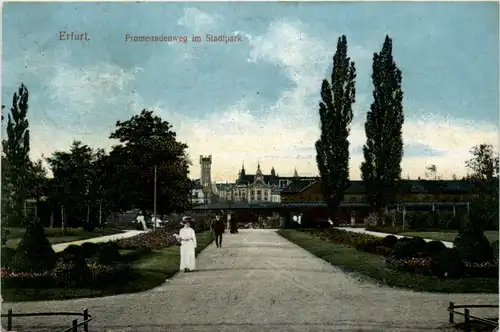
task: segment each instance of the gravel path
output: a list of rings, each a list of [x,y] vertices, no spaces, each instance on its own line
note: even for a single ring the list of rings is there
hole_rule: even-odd
[[[365,234],[380,237],[384,237],[388,235],[393,235],[397,237],[398,238],[410,237],[412,236],[407,236],[392,234],[379,232],[369,231],[364,228],[360,228],[342,227],[337,227],[337,229],[352,232]],[[441,241],[445,246],[449,248],[453,248],[453,243],[451,242],[445,241]],[[433,239],[423,239],[427,242],[434,241]]]
[[[80,245],[87,242],[98,243],[102,242],[115,241],[120,239],[132,237],[148,231],[145,231],[130,230],[125,232],[104,236],[92,238],[76,241],[56,244],[51,246],[55,252],[59,252],[64,250],[67,246],[72,245]]]
[[[394,289],[358,279],[355,275],[347,274],[323,261],[269,230],[244,230],[237,234],[224,236],[222,249],[212,244],[197,257],[198,271],[186,274],[179,274],[158,288],[142,293],[93,299],[3,304],[3,310],[11,308],[16,312],[61,311],[81,311],[86,306],[95,319],[90,325],[90,331],[111,332],[218,331],[271,332],[302,331],[447,331],[447,306],[450,300],[460,304],[498,304],[498,294],[433,294]],[[42,320],[44,326],[39,326],[33,318],[19,318],[14,320],[15,331],[55,331],[68,325],[72,317],[47,317]]]

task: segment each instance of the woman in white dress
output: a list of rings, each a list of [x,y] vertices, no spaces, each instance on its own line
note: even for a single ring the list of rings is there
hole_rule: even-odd
[[[195,256],[195,250],[197,246],[196,235],[194,230],[190,226],[191,218],[185,217],[184,216],[182,224],[185,226],[180,230],[178,236],[176,233],[176,238],[181,242],[180,251],[180,270],[185,272],[194,271],[196,267]]]

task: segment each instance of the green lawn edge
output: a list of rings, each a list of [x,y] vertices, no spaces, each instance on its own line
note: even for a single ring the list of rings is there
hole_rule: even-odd
[[[444,293],[485,293],[498,294],[498,278],[474,278],[452,279],[441,279],[436,277],[419,275],[394,270],[386,267],[384,257],[374,254],[363,252],[347,246],[320,239],[312,234],[295,230],[287,229],[283,229],[276,232],[281,236],[308,251],[317,257],[324,260],[329,263],[340,268],[344,271],[357,274],[361,277],[368,278],[380,284],[392,287],[406,289],[421,292]]]
[[[17,302],[59,300],[101,297],[122,294],[128,294],[141,292],[149,290],[159,286],[178,272],[179,272],[180,256],[180,252],[179,247],[174,245],[160,250],[156,250],[149,254],[142,257],[131,264],[139,273],[138,277],[132,282],[120,287],[113,287],[112,285],[107,289],[103,290],[89,289],[85,288],[79,289],[64,288],[42,289],[24,289],[20,290],[10,289],[1,289],[4,305],[8,302],[12,303]],[[212,231],[206,231],[197,234],[197,241],[196,256],[215,240]]]

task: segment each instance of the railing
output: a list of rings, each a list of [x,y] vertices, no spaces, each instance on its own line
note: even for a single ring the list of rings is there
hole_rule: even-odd
[[[482,323],[493,326],[498,328],[499,324],[498,320],[496,321],[471,315],[469,308],[499,308],[499,305],[456,305],[451,301],[448,308],[449,316],[449,323],[454,325],[454,315],[457,314],[463,316],[465,320],[464,323],[466,331],[470,331],[470,320],[473,319]],[[461,312],[454,309],[464,308],[464,312]]]
[[[78,327],[83,326],[83,331],[88,332],[88,323],[92,320],[92,316],[88,313],[88,309],[86,307],[82,313],[74,312],[59,312],[37,313],[25,313],[13,314],[12,309],[8,309],[8,314],[2,314],[1,317],[7,317],[7,331],[12,331],[12,317],[22,317],[45,316],[83,316],[83,321],[79,323],[77,318],[72,321],[72,326],[60,332],[78,332]]]

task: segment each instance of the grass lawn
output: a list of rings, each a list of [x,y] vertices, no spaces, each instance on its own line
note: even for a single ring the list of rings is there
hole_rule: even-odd
[[[114,288],[111,284],[106,290],[84,289],[24,289],[20,290],[8,289],[2,289],[2,296],[4,301],[9,302],[37,301],[95,297],[106,296],[118,294],[139,292],[148,290],[160,285],[179,271],[180,257],[180,251],[178,246],[171,246],[160,250],[156,250],[130,263],[135,268],[138,273],[136,278],[124,286]],[[210,244],[214,239],[212,231],[207,231],[197,234],[197,238],[198,246],[196,250],[197,255]]]
[[[87,232],[82,229],[84,228],[68,228],[66,233],[62,233],[60,228],[45,228],[45,233],[48,239],[51,244],[55,244],[76,241],[92,238],[115,234],[124,232],[123,230],[112,228],[97,229],[93,232]],[[15,249],[19,243],[25,231],[23,228],[9,228],[10,232],[9,236],[7,238],[7,246]]]
[[[498,279],[494,278],[441,279],[436,277],[429,276],[415,275],[410,273],[393,270],[387,267],[382,256],[360,251],[350,247],[338,244],[325,240],[321,240],[317,237],[307,233],[294,230],[279,230],[278,234],[307,250],[316,256],[348,272],[355,272],[363,276],[371,278],[381,283],[389,286],[410,289],[417,291],[435,292],[442,293],[498,293]]]
[[[453,242],[459,231],[451,230],[450,231],[428,232],[420,232],[416,231],[404,232],[400,233],[400,235],[411,236],[417,236],[430,239],[444,241]],[[484,231],[485,235],[491,243],[499,239],[499,231]]]

